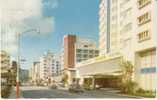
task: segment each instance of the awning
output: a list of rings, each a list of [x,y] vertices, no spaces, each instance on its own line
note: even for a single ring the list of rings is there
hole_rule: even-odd
[[[96,62],[89,64],[85,64],[81,66],[77,67],[78,72],[79,76],[91,76],[99,74],[108,75],[120,75],[120,67],[119,65],[121,58],[121,56],[117,57],[107,60]],[[119,73],[117,73],[118,71]]]

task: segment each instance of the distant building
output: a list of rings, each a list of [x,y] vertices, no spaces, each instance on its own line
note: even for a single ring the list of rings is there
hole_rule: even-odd
[[[74,51],[75,59],[75,66],[76,64],[89,59],[92,58],[99,56],[99,51],[96,45],[96,43],[88,39],[78,37],[76,38],[75,47],[75,53]]]
[[[19,72],[20,76],[19,75],[20,81],[21,83],[26,82],[28,81],[29,77],[29,71],[27,69],[23,69],[21,67],[19,71],[21,72]]]
[[[84,61],[97,56],[99,55],[99,51],[96,46],[95,42],[94,42],[89,39],[78,37],[75,35],[65,35],[63,40],[64,48],[63,53],[64,51],[64,74],[67,74],[69,78],[69,82],[67,83],[71,83],[73,78],[75,75],[75,64],[79,63],[80,62]]]
[[[52,77],[57,76],[59,76],[61,73],[61,65],[60,58],[55,56],[52,61],[53,62],[52,66],[53,64],[52,71]]]
[[[52,75],[53,81],[58,82],[62,81],[61,80],[62,71],[60,70],[62,70],[62,66],[60,65],[62,65],[61,60],[62,62],[62,59],[60,55],[55,55],[53,59],[53,70],[52,68],[53,72]]]
[[[74,68],[76,63],[80,63],[79,62],[87,60],[91,58],[97,57],[99,55],[99,51],[97,47],[96,48],[96,43],[92,41],[89,39],[78,37],[75,35],[65,35],[64,38],[64,44],[63,42],[64,46],[64,67],[65,69],[70,68]]]
[[[32,80],[34,84],[37,84],[39,82],[40,78],[40,62],[34,62],[32,68]]]
[[[64,38],[63,42],[64,40],[63,45],[64,43],[64,68],[66,69],[70,68],[74,68],[75,62],[75,48],[76,36],[74,35],[65,35]]]
[[[58,56],[49,51],[47,52],[41,57],[40,58],[39,62],[35,62],[34,65],[35,66],[31,69],[35,71],[32,72],[34,72],[32,76],[35,77],[31,80],[36,80],[40,81],[39,80],[48,85],[49,84],[54,80],[56,80],[53,78],[60,76],[61,74],[61,60],[60,56]]]
[[[53,65],[53,60],[54,54],[51,52],[50,51],[46,52],[41,58],[40,56],[40,78],[42,81],[47,83],[51,81],[52,80],[53,70],[54,66]]]
[[[10,56],[6,51],[2,50],[0,52],[0,61],[1,65],[0,63],[1,69],[1,85],[4,85],[8,83],[9,76],[8,72],[10,68]]]
[[[16,61],[12,61],[10,72],[12,73],[12,78],[11,79],[12,85],[15,85],[16,84],[16,80],[17,70],[17,62]]]
[[[1,50],[0,53],[1,58],[0,56],[1,64],[1,73],[5,73],[9,71],[8,70],[10,67],[10,55],[5,51]]]

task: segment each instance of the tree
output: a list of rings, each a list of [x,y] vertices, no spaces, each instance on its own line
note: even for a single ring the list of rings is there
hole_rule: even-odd
[[[132,81],[132,77],[134,70],[133,71],[134,67],[130,61],[122,60],[120,64],[120,65],[122,72],[122,83],[121,84],[122,92],[127,93],[132,93],[130,94],[134,93],[135,87],[138,85],[136,83]]]
[[[130,81],[132,80],[133,70],[134,67],[133,66],[130,61],[128,61],[122,60],[120,64],[122,71],[122,80],[123,82]]]

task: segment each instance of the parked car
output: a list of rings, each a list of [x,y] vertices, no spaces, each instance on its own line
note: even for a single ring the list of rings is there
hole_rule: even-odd
[[[84,92],[84,90],[79,84],[73,84],[69,85],[69,92],[82,92],[80,93]]]
[[[51,89],[57,89],[58,88],[56,84],[53,84],[49,86]]]

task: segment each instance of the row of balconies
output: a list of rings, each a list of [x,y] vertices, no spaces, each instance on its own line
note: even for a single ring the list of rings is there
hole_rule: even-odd
[[[147,25],[145,24],[151,21],[151,12],[149,11],[145,13],[138,17],[138,26],[140,27],[144,25]],[[150,33],[151,35],[151,30],[149,29],[145,29],[141,32],[139,32],[137,38],[138,36],[138,42],[141,42],[147,40],[151,38]],[[151,3],[151,0],[138,0],[138,7],[140,10],[146,6]]]
[[[151,3],[151,0],[138,0],[138,8],[140,9],[144,7],[150,3]]]

